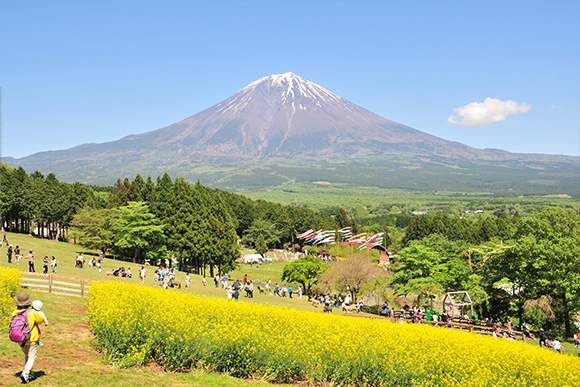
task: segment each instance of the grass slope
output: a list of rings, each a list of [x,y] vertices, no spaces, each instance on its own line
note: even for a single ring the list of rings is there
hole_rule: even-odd
[[[241,380],[218,374],[197,370],[190,373],[168,373],[156,366],[136,367],[129,369],[121,369],[106,363],[92,345],[92,334],[87,323],[85,302],[79,298],[55,295],[31,290],[27,290],[33,299],[40,299],[45,303],[44,310],[50,323],[48,327],[42,328],[44,347],[40,348],[35,369],[41,376],[34,384],[40,386],[70,386],[74,385],[91,386],[131,386],[144,383],[161,386],[271,386],[264,381]],[[42,257],[54,255],[58,260],[57,275],[72,278],[82,278],[90,280],[103,280],[139,283],[138,277],[131,279],[105,276],[105,272],[120,266],[131,266],[135,274],[138,267],[127,262],[105,259],[100,277],[96,269],[79,269],[74,267],[75,256],[84,249],[77,245],[40,239],[25,235],[7,233],[9,242],[15,246],[19,245],[24,253],[34,249],[36,272],[42,272]],[[15,386],[21,384],[17,374],[23,368],[23,356],[18,346],[8,340],[4,333],[0,342],[0,355],[2,362],[0,369],[0,385]],[[232,273],[233,278],[242,278],[245,274],[256,283],[261,279],[263,284],[270,278],[273,284],[280,281],[280,275],[285,264],[283,261],[259,267],[246,265]],[[308,310],[318,310],[310,305],[305,299],[301,300],[275,297],[255,291],[254,299],[250,299],[240,296],[240,302],[251,302],[293,307]],[[202,277],[192,275],[192,287],[175,291],[211,297],[225,298],[225,290],[214,287],[212,279],[208,278],[207,286],[202,286]],[[0,266],[17,267],[24,275],[27,270],[27,262],[23,260],[18,266],[8,264],[6,254],[7,246],[2,246],[0,256]],[[568,355],[578,356],[580,350],[569,343],[564,343]],[[153,267],[149,267],[145,285],[153,286]],[[177,277],[184,285],[185,273],[177,273]],[[538,345],[536,340],[530,345]],[[173,290],[167,290],[169,296]]]

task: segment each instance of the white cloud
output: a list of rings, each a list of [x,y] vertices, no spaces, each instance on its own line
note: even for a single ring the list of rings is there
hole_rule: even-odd
[[[473,102],[465,106],[452,109],[458,114],[449,116],[448,122],[460,125],[467,128],[486,127],[492,123],[505,120],[508,116],[520,113],[524,113],[530,110],[532,105],[523,103],[519,104],[511,100],[506,101],[502,101],[498,99],[487,97],[483,103]]]

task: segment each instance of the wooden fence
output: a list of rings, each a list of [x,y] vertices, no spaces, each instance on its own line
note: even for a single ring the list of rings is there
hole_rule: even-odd
[[[449,321],[447,322],[437,321],[418,320],[417,324],[425,324],[433,326],[451,329],[467,330],[467,331],[479,334],[489,335],[493,335],[494,330],[498,333],[504,334],[516,340],[526,341],[526,336],[522,331],[510,330],[504,328],[496,327],[492,325],[487,325],[483,323],[475,324],[461,322]],[[350,316],[364,318],[371,318],[392,321],[390,322],[413,323],[413,320],[409,317],[403,318],[399,316],[394,318],[386,317],[353,315]]]
[[[24,288],[29,288],[36,291],[68,296],[74,296],[83,298],[88,296],[90,284],[91,280],[80,279],[60,276],[52,274],[45,275],[45,274],[34,273],[26,272],[22,281],[21,286]]]

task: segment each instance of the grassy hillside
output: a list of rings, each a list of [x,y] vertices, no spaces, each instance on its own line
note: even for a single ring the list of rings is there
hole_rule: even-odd
[[[88,326],[85,302],[78,298],[68,297],[28,290],[33,299],[41,299],[45,304],[44,310],[50,322],[48,328],[43,328],[44,346],[40,349],[35,369],[41,376],[34,384],[41,386],[64,386],[68,385],[101,386],[106,385],[129,386],[145,382],[161,386],[238,386],[242,383],[249,386],[270,386],[264,381],[241,381],[226,375],[205,372],[203,369],[187,373],[169,373],[155,365],[125,369],[120,369],[105,362],[101,354],[94,349],[92,334]],[[83,249],[76,245],[39,239],[24,235],[7,233],[9,242],[14,245],[20,245],[23,251],[35,250],[37,272],[42,271],[42,257],[55,255],[58,261],[57,274],[61,276],[94,280],[119,281],[129,283],[139,283],[138,277],[131,279],[105,276],[105,272],[120,266],[131,266],[136,274],[137,268],[127,262],[105,259],[103,266],[103,272],[100,277],[96,269],[79,269],[74,267],[75,256]],[[15,344],[4,339],[0,341],[2,361],[0,369],[0,385],[14,386],[20,384],[17,373],[22,368],[22,353]],[[263,283],[270,278],[274,284],[279,278],[285,262],[277,262],[259,267],[246,265],[233,273],[233,278],[242,278],[245,273],[256,282],[261,279]],[[273,297],[256,291],[252,300],[240,296],[240,303],[259,303],[284,306],[307,310],[320,311],[303,300]],[[209,277],[207,287],[202,286],[201,276],[192,276],[192,289],[167,290],[167,302],[171,302],[172,292],[188,293],[217,298],[225,298],[224,290],[213,287],[213,282]],[[6,245],[0,249],[0,266],[17,267],[24,273],[27,269],[27,261],[21,261],[20,266],[8,265],[6,255]],[[564,343],[568,355],[578,356],[579,350],[568,343]],[[152,272],[153,268],[149,267],[145,285],[153,286]],[[176,278],[184,283],[184,273],[178,273]],[[538,345],[535,341],[530,345]]]

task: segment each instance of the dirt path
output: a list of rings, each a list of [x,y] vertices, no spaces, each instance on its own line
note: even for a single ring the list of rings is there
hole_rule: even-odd
[[[86,307],[82,299],[47,294],[30,291],[31,298],[43,300],[45,312],[49,322],[49,327],[41,327],[43,346],[39,348],[37,359],[33,369],[38,378],[29,385],[34,386],[52,386],[56,387],[71,386],[94,387],[111,386],[134,386],[153,385],[157,387],[202,386],[228,387],[251,386],[270,386],[270,384],[247,380],[242,380],[199,372],[181,374],[166,372],[156,364],[126,369],[122,369],[106,363],[103,356],[94,348],[93,339],[86,316]],[[0,336],[0,386],[21,386],[19,375],[24,365],[24,356],[18,345],[8,340],[6,333]]]
[[[86,319],[86,307],[80,299],[77,300],[65,297],[55,298],[55,302],[44,307],[46,311],[50,306],[50,313],[46,312],[50,323],[48,327],[40,327],[43,334],[43,346],[39,348],[34,370],[40,377],[33,384],[38,385],[59,385],[58,380],[69,375],[78,373],[83,370],[90,370],[91,375],[96,372],[107,374],[112,372],[111,367],[105,364],[99,352],[94,349],[92,342],[92,334]],[[0,370],[0,385],[7,386],[20,384],[19,374],[23,368],[24,358],[20,348],[15,344],[7,340],[1,344],[2,358]],[[81,379],[77,383],[82,384]]]

